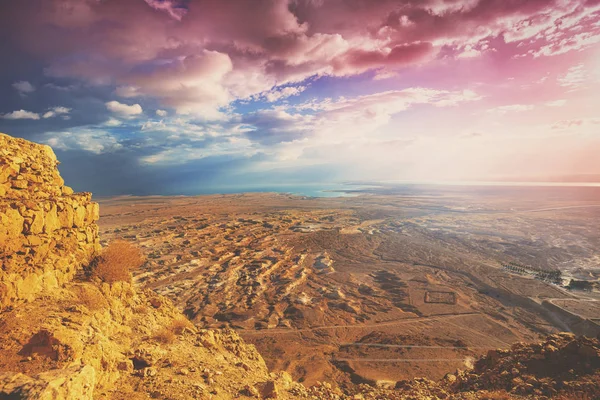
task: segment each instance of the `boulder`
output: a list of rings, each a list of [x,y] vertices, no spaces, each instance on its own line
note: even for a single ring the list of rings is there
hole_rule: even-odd
[[[69,399],[92,400],[96,381],[94,368],[90,366],[80,366],[64,369],[58,369],[45,372],[32,376],[28,376],[21,373],[10,373],[0,374],[0,398],[17,399],[56,400]]]

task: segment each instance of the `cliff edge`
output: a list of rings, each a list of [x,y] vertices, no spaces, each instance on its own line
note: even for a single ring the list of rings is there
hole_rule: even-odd
[[[1,262],[0,277],[0,309],[24,301],[32,301],[39,293],[54,289],[70,281],[81,266],[88,264],[100,249],[97,221],[99,217],[99,205],[91,201],[91,193],[74,193],[70,187],[66,186],[57,169],[58,162],[54,153],[50,147],[0,134],[0,258]]]

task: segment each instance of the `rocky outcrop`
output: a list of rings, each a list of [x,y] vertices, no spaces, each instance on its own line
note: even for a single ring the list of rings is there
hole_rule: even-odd
[[[264,361],[253,346],[248,345],[233,331],[198,330],[166,299],[148,290],[138,290],[129,282],[106,283],[75,274],[101,250],[96,222],[99,216],[99,206],[91,201],[91,193],[75,193],[65,185],[57,170],[58,162],[51,148],[0,134],[0,332],[0,399],[130,399],[140,393],[145,393],[144,397],[194,399],[201,398],[228,399],[239,396],[250,387],[271,397],[299,386],[286,374],[270,374]]]
[[[47,400],[72,399],[87,400],[92,400],[93,396],[95,380],[95,372],[94,368],[87,366],[81,367],[74,367],[61,370],[54,370],[38,374],[32,377],[20,373],[16,374],[0,374],[0,398],[28,399]]]
[[[561,333],[548,336],[543,342],[534,344],[516,343],[508,350],[492,350],[485,356],[476,361],[472,370],[458,372],[452,380],[454,390],[462,391],[487,389],[502,390],[519,395],[540,397],[545,396],[551,397],[561,392],[581,394],[581,398],[600,398],[600,383],[598,376],[600,369],[600,342],[596,339],[583,336],[578,337],[570,333]]]
[[[45,290],[55,288],[69,281],[81,266],[88,263],[100,248],[97,221],[99,217],[99,204],[91,202],[91,193],[73,193],[72,189],[65,185],[57,169],[58,162],[54,153],[50,147],[0,134],[0,308],[23,301],[30,301]]]
[[[0,314],[0,398],[39,399],[37,393],[46,393],[58,387],[62,393],[76,393],[85,386],[76,382],[85,382],[91,387],[94,399],[129,399],[137,392],[153,394],[152,398],[203,399],[228,399],[236,397],[248,387],[284,393],[290,388],[299,386],[286,375],[272,375],[260,355],[253,346],[245,344],[234,330],[205,330],[196,328],[186,320],[170,301],[149,291],[138,291],[131,283],[121,282],[112,284],[89,282],[74,282],[54,291],[53,295],[22,304]],[[72,394],[68,396],[47,397],[54,399],[85,399],[89,397]]]

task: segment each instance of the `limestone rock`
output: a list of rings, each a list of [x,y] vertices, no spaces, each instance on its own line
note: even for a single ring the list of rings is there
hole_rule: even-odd
[[[93,393],[96,381],[94,368],[90,366],[81,366],[64,369],[59,369],[41,373],[30,377],[20,373],[12,374],[10,373],[0,374],[0,398],[19,399],[53,400],[70,399],[92,400]]]
[[[0,134],[0,231],[0,282],[4,283],[0,296],[0,308],[24,301],[30,301],[43,291],[52,289],[70,280],[79,268],[89,263],[100,249],[97,222],[99,218],[99,206],[92,202],[90,193],[73,193],[72,189],[65,187],[57,168],[58,162],[50,147]]]

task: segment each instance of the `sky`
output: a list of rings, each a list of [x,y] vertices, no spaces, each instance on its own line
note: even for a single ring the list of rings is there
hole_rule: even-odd
[[[72,187],[100,195],[188,194],[347,182],[412,181],[479,181],[600,180],[600,0],[19,0],[0,3],[0,132],[51,145],[59,157],[62,176]]]

